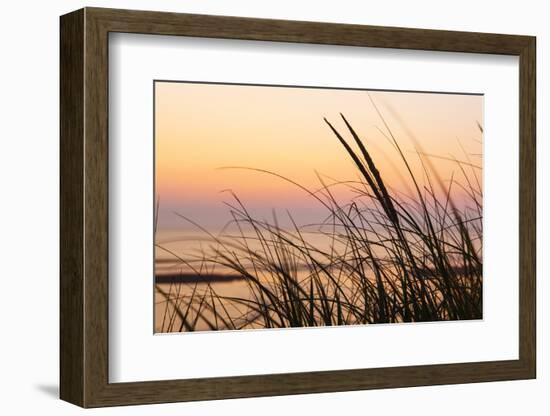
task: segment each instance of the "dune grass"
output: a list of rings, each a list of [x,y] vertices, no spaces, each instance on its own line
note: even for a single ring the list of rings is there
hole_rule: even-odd
[[[280,227],[275,213],[270,221],[254,218],[237,195],[232,193],[232,201],[226,204],[233,219],[232,225],[238,232],[215,236],[188,217],[180,216],[208,237],[210,245],[200,256],[186,257],[170,253],[199,277],[217,266],[243,278],[250,294],[246,297],[221,296],[209,283],[173,284],[167,290],[156,285],[164,306],[160,332],[193,331],[199,329],[219,330],[253,328],[277,328],[478,319],[482,318],[482,190],[478,178],[480,168],[469,160],[454,160],[460,180],[453,177],[444,181],[432,165],[430,156],[416,143],[416,154],[424,171],[421,179],[414,176],[410,161],[381,115],[385,129],[383,133],[392,144],[411,185],[413,195],[404,195],[391,189],[382,177],[365,140],[361,139],[348,120],[341,114],[346,131],[338,131],[329,120],[323,120],[342,146],[342,156],[350,158],[357,169],[359,180],[327,184],[319,174],[320,189],[309,189],[276,173],[258,169],[245,168],[257,174],[274,176],[295,186],[326,210],[326,219],[318,225],[299,226],[287,212],[292,227]],[[345,187],[356,195],[351,201],[341,204],[333,191],[335,186]],[[315,246],[309,237],[313,233],[322,236],[328,244]],[[453,197],[457,189],[467,196],[467,203],[456,204]]]

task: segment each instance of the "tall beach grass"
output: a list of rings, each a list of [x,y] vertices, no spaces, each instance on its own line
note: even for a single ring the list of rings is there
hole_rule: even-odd
[[[411,186],[411,194],[404,194],[390,187],[380,172],[376,159],[369,149],[368,141],[361,137],[344,115],[340,115],[344,128],[337,129],[332,121],[325,119],[324,123],[341,145],[343,157],[349,158],[356,168],[359,179],[342,182],[329,182],[319,174],[319,189],[310,189],[274,172],[253,168],[233,167],[249,170],[251,174],[275,176],[306,193],[313,203],[322,206],[327,216],[318,224],[298,225],[289,212],[284,220],[293,226],[279,226],[280,220],[275,213],[270,220],[255,218],[237,194],[231,193],[231,201],[225,204],[232,218],[233,233],[213,234],[192,219],[180,215],[182,220],[191,224],[209,240],[208,249],[194,255],[170,252],[174,259],[197,276],[206,276],[216,268],[228,270],[246,284],[248,296],[230,296],[218,294],[213,284],[196,280],[190,284],[178,283],[156,287],[163,309],[159,332],[301,327],[478,319],[482,318],[482,186],[479,179],[480,168],[466,156],[462,160],[454,159],[456,177],[441,178],[431,160],[435,158],[415,143],[415,154],[404,151],[379,111],[385,129],[380,131],[390,142]],[[352,199],[342,203],[333,191],[341,186],[354,194]],[[411,165],[413,156],[420,163],[422,175],[415,174]],[[459,190],[462,196],[459,204],[454,196]],[[326,241],[323,245],[312,243],[320,238]],[[314,233],[318,239],[309,238]]]

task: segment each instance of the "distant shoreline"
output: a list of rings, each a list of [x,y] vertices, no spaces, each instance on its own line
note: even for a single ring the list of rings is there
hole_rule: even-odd
[[[176,274],[160,274],[155,276],[155,283],[159,284],[180,283],[211,283],[226,282],[241,281],[245,279],[241,275],[231,274],[225,274],[221,273],[215,274],[206,274],[200,275],[192,273],[178,273]]]

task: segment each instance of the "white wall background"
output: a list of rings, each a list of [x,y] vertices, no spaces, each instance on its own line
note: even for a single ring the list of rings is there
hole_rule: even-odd
[[[59,42],[58,16],[83,6],[96,6],[303,20],[536,35],[538,43],[538,213],[538,300],[539,360],[537,380],[345,393],[295,396],[93,410],[86,414],[119,415],[215,415],[345,414],[472,415],[488,414],[509,415],[523,414],[546,415],[550,410],[550,363],[545,354],[549,331],[542,331],[549,311],[542,303],[550,300],[550,285],[544,283],[545,244],[550,236],[550,230],[541,213],[550,205],[543,188],[549,172],[543,165],[550,162],[550,146],[546,145],[544,132],[545,102],[550,100],[546,62],[550,54],[550,33],[545,2],[531,0],[515,1],[398,1],[372,2],[343,0],[335,1],[276,0],[272,1],[236,0],[223,2],[212,0],[158,0],[82,1],[54,0],[47,2],[5,2],[0,17],[1,42],[0,81],[0,188],[2,195],[0,206],[0,273],[2,297],[0,301],[0,414],[80,414],[81,409],[58,400],[58,133]]]

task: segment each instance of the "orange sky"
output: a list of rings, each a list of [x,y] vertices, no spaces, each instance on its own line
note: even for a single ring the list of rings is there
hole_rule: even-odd
[[[259,217],[270,217],[273,208],[282,215],[288,208],[299,222],[317,221],[325,215],[322,208],[303,192],[279,179],[251,171],[218,169],[230,166],[244,166],[274,171],[312,189],[319,187],[316,171],[325,177],[341,180],[357,179],[356,169],[339,142],[324,122],[324,116],[351,141],[339,114],[343,113],[363,139],[387,183],[397,190],[406,191],[407,185],[402,179],[406,172],[395,151],[378,129],[385,131],[383,123],[370,101],[368,91],[232,85],[155,82],[155,106],[156,196],[160,198],[159,229],[185,227],[185,223],[172,213],[176,211],[212,229],[220,228],[229,218],[222,202],[231,200],[229,195],[220,191],[231,188]],[[426,153],[464,159],[464,150],[471,155],[471,161],[481,165],[481,135],[475,121],[483,122],[483,96],[370,91],[371,95],[411,162],[415,171],[420,173],[411,133]],[[454,163],[433,159],[434,166],[445,181],[457,168]],[[347,193],[337,194],[345,199]]]

